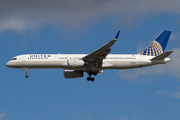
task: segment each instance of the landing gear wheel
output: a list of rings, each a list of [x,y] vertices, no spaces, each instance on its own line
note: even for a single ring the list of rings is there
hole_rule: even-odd
[[[95,80],[93,76],[91,79],[92,82]]]
[[[25,70],[24,74],[25,72],[25,77],[28,78],[29,77],[28,73],[27,68],[23,68],[24,72]]]
[[[27,74],[24,76],[27,78],[30,76]]]
[[[87,81],[90,81],[92,79],[89,77],[87,77]]]

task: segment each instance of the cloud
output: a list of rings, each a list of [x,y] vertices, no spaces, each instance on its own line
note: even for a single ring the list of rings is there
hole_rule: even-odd
[[[179,98],[180,100],[180,91],[172,93],[172,96],[176,98]]]
[[[88,113],[83,110],[81,110],[79,114],[79,116],[80,120],[82,119],[83,120],[94,120],[94,119],[93,115],[89,112]]]
[[[155,93],[163,96],[168,95],[172,94],[170,93],[172,92],[164,91],[159,91],[155,92]]]
[[[138,68],[140,69],[135,69],[129,70],[119,71],[119,73],[120,77],[124,79],[129,80],[137,81],[139,77],[139,76],[146,75],[147,75],[149,70],[147,69],[143,69],[145,70]]]
[[[180,73],[179,75],[180,69],[180,61],[179,63],[180,57],[180,48],[176,48],[172,50],[174,51],[173,52],[170,56],[170,58],[173,60],[167,63],[168,64],[157,65],[149,67],[142,68],[129,70],[121,71],[118,72],[119,76],[122,78],[127,79],[125,80],[130,80],[137,81],[140,76],[151,76],[164,74],[168,74],[173,76],[179,79],[180,79]]]
[[[124,116],[119,119],[120,120],[144,120],[145,118],[145,117],[141,115],[141,110],[136,110],[132,112],[132,116],[130,113],[130,116]]]
[[[167,65],[167,69],[168,73],[169,73],[174,76],[180,79],[180,73],[179,75],[180,69],[180,61],[179,63],[180,55],[180,48],[176,48],[172,50],[174,51],[171,56],[172,61]]]
[[[50,24],[62,27],[69,30],[72,29],[82,28],[86,28],[103,20],[112,22],[112,24],[117,23],[122,25],[126,22],[130,21],[134,21],[148,17],[157,14],[166,12],[171,13],[179,14],[180,10],[179,6],[180,2],[179,0],[171,0],[173,1],[165,0],[153,0],[149,1],[141,0],[111,0],[75,0],[77,1],[71,0],[30,0],[32,1],[26,0],[5,0],[0,5],[0,14],[1,18],[0,23],[0,31],[9,30],[14,30],[21,31],[25,29],[37,29],[41,26],[45,24]]]
[[[120,77],[127,80],[138,81],[139,77],[146,76],[150,76],[146,79],[148,79],[155,75],[159,75],[167,72],[168,67],[166,65],[166,67],[162,65],[158,65],[149,67],[134,69],[130,69],[122,71],[119,71],[118,73]]]
[[[130,118],[126,116],[127,117],[121,117],[120,120],[130,120]]]
[[[141,110],[136,110],[131,113],[129,113],[129,116],[122,116],[118,119],[112,118],[107,118],[107,120],[145,120],[145,117],[141,115]]]
[[[4,119],[6,115],[5,113],[4,113],[0,113],[0,120],[6,120]]]
[[[163,96],[168,96],[180,99],[180,91],[179,90],[174,92],[164,91],[160,91],[154,92],[157,94]]]

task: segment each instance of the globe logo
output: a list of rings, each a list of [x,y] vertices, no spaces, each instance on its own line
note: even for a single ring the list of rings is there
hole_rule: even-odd
[[[155,56],[157,56],[163,53],[163,50],[161,46],[158,42],[154,40],[145,50],[146,51],[144,51],[140,54],[142,55]]]

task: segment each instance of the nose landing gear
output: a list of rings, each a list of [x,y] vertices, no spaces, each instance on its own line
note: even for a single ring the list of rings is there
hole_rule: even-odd
[[[23,69],[25,72],[23,73],[27,74],[25,76],[27,79],[29,76],[27,70],[27,68],[23,68]]]

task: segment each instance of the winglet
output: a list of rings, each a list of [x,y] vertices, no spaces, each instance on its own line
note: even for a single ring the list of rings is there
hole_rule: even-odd
[[[114,39],[115,40],[117,40],[119,36],[120,30],[119,30],[116,35]]]

